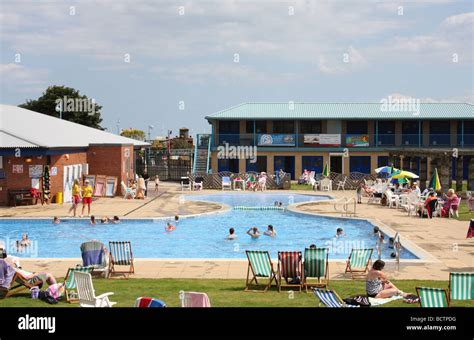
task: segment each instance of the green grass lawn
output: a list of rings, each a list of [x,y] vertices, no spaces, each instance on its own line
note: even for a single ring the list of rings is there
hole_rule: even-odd
[[[312,190],[312,186],[307,184],[303,184],[291,183],[290,190]]]
[[[459,220],[468,221],[474,218],[474,212],[469,212],[467,206],[466,202],[464,199],[461,203],[459,210]]]
[[[180,307],[179,294],[180,290],[206,292],[210,299],[212,306],[217,307],[317,307],[319,302],[312,293],[283,291],[279,293],[274,287],[266,293],[243,292],[245,280],[191,279],[131,279],[127,280],[119,279],[108,280],[102,279],[93,279],[94,285],[97,295],[107,292],[115,292],[110,301],[117,301],[117,307],[133,307],[136,297],[145,296],[153,297],[163,300],[171,307]],[[0,300],[0,307],[77,307],[77,304],[69,304],[65,302],[61,302],[55,305],[50,305],[43,301],[30,299],[28,290],[21,294]],[[365,281],[330,281],[330,286],[343,298],[353,295],[365,295]],[[420,286],[448,288],[447,281],[428,281],[405,280],[392,282],[405,292],[416,293],[415,287]],[[383,305],[389,307],[417,307],[417,304],[407,304],[399,300]],[[474,307],[474,301],[454,301],[451,306]]]

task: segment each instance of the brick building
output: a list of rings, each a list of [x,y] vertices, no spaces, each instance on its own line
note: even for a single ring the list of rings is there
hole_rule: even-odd
[[[8,190],[27,189],[41,184],[45,166],[49,166],[51,199],[55,200],[57,193],[63,193],[65,202],[70,201],[70,189],[72,181],[85,175],[97,175],[112,176],[125,183],[135,175],[134,159],[136,150],[148,146],[149,144],[53,117],[14,106],[0,105],[0,205],[8,205]],[[116,194],[122,193],[119,184]]]

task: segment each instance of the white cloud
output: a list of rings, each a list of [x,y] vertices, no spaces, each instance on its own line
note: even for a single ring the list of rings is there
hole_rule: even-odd
[[[0,64],[0,75],[2,92],[5,91],[13,91],[21,93],[36,93],[41,91],[45,88],[48,71],[43,69],[32,69],[16,63],[11,63],[7,64]]]

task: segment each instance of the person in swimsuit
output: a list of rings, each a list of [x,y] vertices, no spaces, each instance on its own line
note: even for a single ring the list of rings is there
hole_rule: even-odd
[[[383,270],[385,262],[381,260],[376,260],[373,264],[372,268],[368,273],[366,283],[366,292],[369,297],[376,298],[387,298],[391,297],[395,295],[401,295],[404,297],[408,295],[400,290],[388,280]]]
[[[275,237],[276,235],[276,231],[273,227],[272,225],[268,225],[267,229],[264,233],[264,235],[272,237]]]
[[[229,235],[227,237],[228,240],[233,240],[237,238],[236,234],[235,236],[235,232],[234,228],[230,228],[229,231]]]
[[[170,232],[176,230],[176,226],[173,225],[169,222],[168,221],[166,228],[165,226],[165,231],[168,232]]]
[[[250,228],[247,232],[247,234],[251,236],[252,239],[256,239],[260,237],[260,234],[257,227],[254,227]]]

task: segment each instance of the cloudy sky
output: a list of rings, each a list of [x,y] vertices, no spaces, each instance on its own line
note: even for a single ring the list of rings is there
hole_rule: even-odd
[[[64,85],[76,88],[102,105],[103,126],[116,133],[118,119],[121,128],[134,127],[146,130],[148,125],[154,125],[153,135],[161,135],[167,127],[176,132],[179,127],[188,126],[193,134],[210,130],[204,116],[243,102],[332,101],[378,101],[390,95],[408,96],[428,101],[474,101],[473,67],[474,15],[473,2],[460,0],[379,0],[314,0],[272,1],[230,0],[202,1],[88,0],[79,1],[57,0],[0,0],[0,103],[18,105],[27,99],[38,98],[48,85]]]

